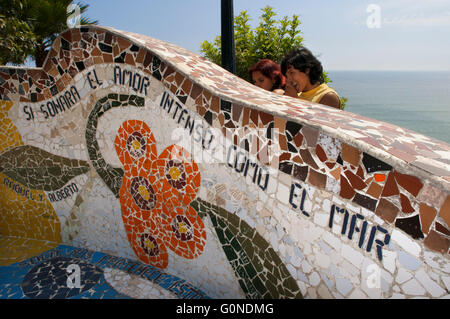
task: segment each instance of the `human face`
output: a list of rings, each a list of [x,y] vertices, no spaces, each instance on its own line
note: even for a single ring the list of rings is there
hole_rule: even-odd
[[[255,85],[266,90],[271,91],[274,83],[274,81],[268,77],[264,76],[260,71],[255,71],[253,72],[252,73],[252,78]]]
[[[309,73],[309,69],[306,70],[306,73],[294,68],[293,66],[289,66],[286,72],[286,77],[288,84],[294,88],[297,92],[298,93],[300,93],[307,90],[311,85],[308,74]]]

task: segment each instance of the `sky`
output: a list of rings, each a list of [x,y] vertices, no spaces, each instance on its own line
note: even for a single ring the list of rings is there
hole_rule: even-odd
[[[263,8],[267,5],[271,6],[277,14],[277,20],[287,15],[290,19],[294,14],[300,17],[303,42],[321,61],[325,70],[443,70],[450,71],[450,0],[259,0],[234,0],[234,16],[245,10],[250,15],[252,27],[257,26]],[[212,41],[220,32],[220,0],[80,0],[89,6],[86,16],[91,19],[98,20],[99,25],[108,26],[121,30],[143,34],[181,46],[200,55],[200,44],[205,40]]]

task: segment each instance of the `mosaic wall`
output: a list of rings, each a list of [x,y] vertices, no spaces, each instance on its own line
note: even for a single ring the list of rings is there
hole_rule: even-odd
[[[0,298],[361,298],[449,298],[450,283],[450,145],[399,127],[335,109],[266,92],[236,77],[197,55],[168,43],[144,36],[102,27],[84,27],[66,31],[57,38],[42,69],[0,67],[0,176],[2,180],[0,194],[0,271],[3,275],[0,282]],[[88,274],[81,288],[73,290],[64,287],[64,269],[75,262]],[[114,259],[121,267],[101,264],[102,258]],[[49,273],[45,282],[39,276],[42,268]],[[134,269],[148,269],[145,276]],[[164,274],[164,281],[150,274]]]

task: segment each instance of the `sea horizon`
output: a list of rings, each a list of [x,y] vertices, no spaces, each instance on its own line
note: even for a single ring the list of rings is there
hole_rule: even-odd
[[[340,71],[347,72],[450,72],[450,70],[391,70],[387,69],[385,70],[381,69],[371,70],[369,69],[367,70],[364,69],[358,70],[338,69],[333,69],[335,70],[325,70],[325,72],[342,72]]]
[[[332,82],[328,84],[335,89],[340,96],[348,99],[345,111],[354,113],[399,126],[450,144],[450,71],[420,71],[412,70],[408,71],[356,70],[336,70],[327,72]]]

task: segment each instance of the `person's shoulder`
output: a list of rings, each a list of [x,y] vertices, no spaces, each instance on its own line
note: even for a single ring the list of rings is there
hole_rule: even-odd
[[[340,100],[337,94],[333,92],[329,92],[322,97],[320,101],[320,104],[328,105],[329,106],[340,109]]]

